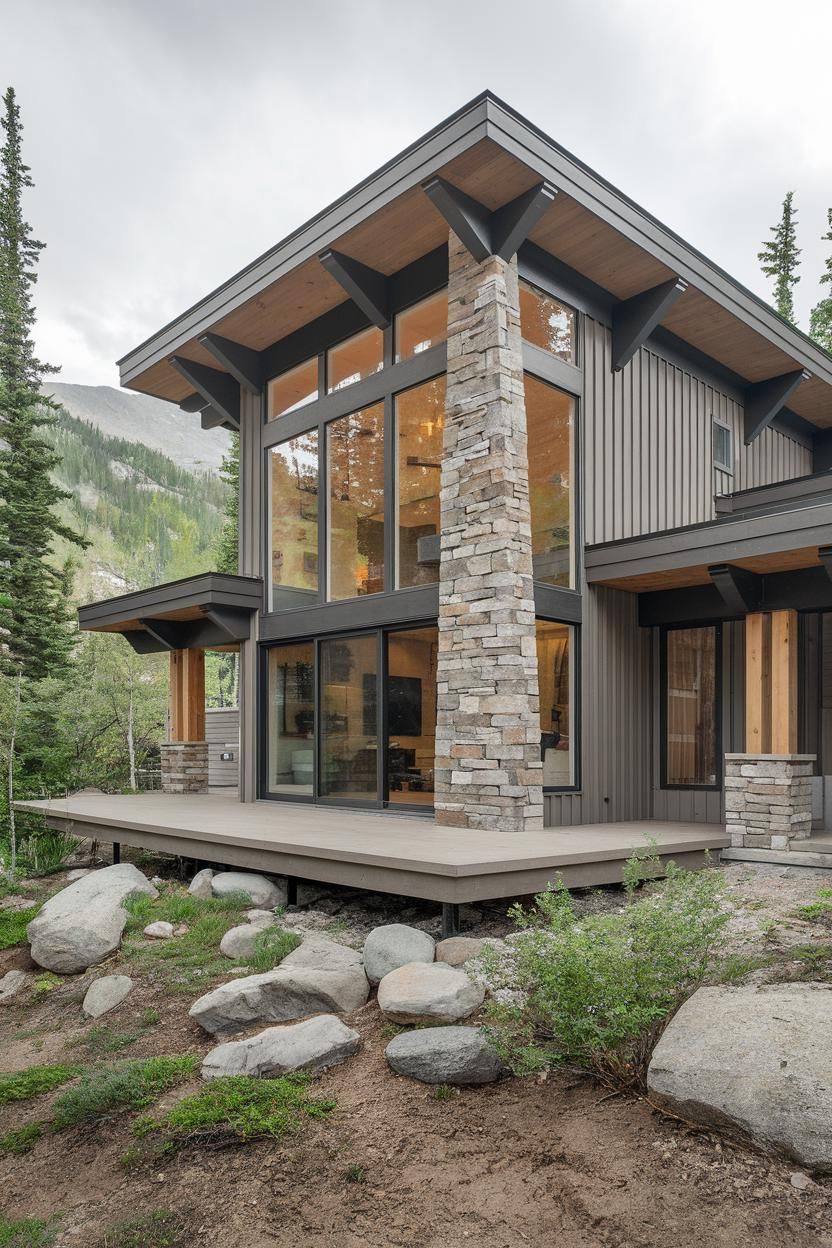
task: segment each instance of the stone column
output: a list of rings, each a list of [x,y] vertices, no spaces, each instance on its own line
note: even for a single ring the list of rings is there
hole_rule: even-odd
[[[492,257],[478,264],[452,232],[449,241],[449,304],[446,418],[441,476],[441,536],[435,809],[437,824],[508,831],[543,828],[541,738],[533,588],[527,440],[516,262]]]
[[[730,753],[725,755],[725,808],[726,832],[730,834],[732,847],[788,851],[791,839],[804,839],[810,836],[812,823],[812,776],[816,755],[798,754],[760,754]]]

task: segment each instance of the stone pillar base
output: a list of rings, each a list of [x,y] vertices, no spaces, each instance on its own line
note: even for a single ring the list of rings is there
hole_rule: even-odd
[[[188,742],[165,742],[161,744],[161,790],[168,793],[203,793],[208,791],[208,745],[205,740]]]
[[[788,850],[791,839],[807,839],[812,831],[812,789],[811,782],[816,756],[807,754],[759,754],[734,753],[725,755],[725,808],[726,832],[731,835],[731,847],[773,850]]]

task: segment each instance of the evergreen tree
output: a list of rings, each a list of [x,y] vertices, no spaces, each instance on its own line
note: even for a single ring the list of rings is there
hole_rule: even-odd
[[[66,606],[72,570],[49,563],[56,537],[81,546],[85,541],[57,517],[54,507],[69,495],[51,479],[58,457],[43,432],[56,422],[54,405],[44,400],[39,392],[44,374],[57,371],[37,360],[32,337],[35,315],[32,297],[38,259],[44,245],[34,239],[22,211],[22,192],[33,184],[22,158],[19,111],[12,87],[3,95],[3,144],[0,150],[0,677],[13,685],[11,718],[7,743],[7,797],[12,873],[16,854],[13,802],[15,770],[15,749],[21,709],[29,685],[61,669],[68,661],[73,639],[70,616]]]
[[[797,210],[793,206],[793,191],[785,195],[780,222],[769,231],[775,236],[763,244],[763,248],[758,254],[762,270],[765,275],[774,279],[774,303],[779,314],[792,324],[796,325],[792,289],[800,279],[797,271],[799,267],[801,250],[796,244],[796,226]]]
[[[238,570],[240,443],[239,433],[232,432],[228,453],[223,459],[220,473],[228,488],[224,509],[224,523],[216,545],[216,570],[224,573],[236,574]]]
[[[827,351],[832,353],[832,250],[826,260],[826,272],[820,277],[820,282],[828,286],[829,293],[812,309],[810,320],[810,335],[817,343]],[[832,209],[827,209],[827,220],[828,230],[822,237],[824,241],[832,242]]]

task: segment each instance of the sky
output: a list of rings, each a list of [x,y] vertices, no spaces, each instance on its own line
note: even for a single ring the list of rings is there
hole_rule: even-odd
[[[16,87],[24,128],[24,154],[36,184],[27,194],[25,211],[37,237],[45,242],[37,291],[37,347],[42,358],[58,365],[66,382],[118,385],[116,360],[482,90],[489,88],[756,293],[771,297],[756,257],[789,189],[795,192],[803,266],[795,300],[802,329],[822,292],[817,283],[831,245],[821,241],[832,200],[832,118],[829,107],[830,0],[795,0],[786,8],[769,0],[569,0],[301,0],[0,0],[0,89]]]

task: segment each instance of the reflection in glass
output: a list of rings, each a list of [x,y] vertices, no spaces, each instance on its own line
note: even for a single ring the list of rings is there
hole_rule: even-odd
[[[520,281],[520,308],[522,338],[569,363],[575,363],[575,315],[574,311],[526,282]]]
[[[440,533],[440,474],[443,438],[446,379],[442,376],[396,396],[397,477],[396,482],[397,530],[397,584],[399,588],[439,582],[438,548],[426,540]]]
[[[327,351],[327,380],[328,394],[355,383],[381,370],[383,366],[383,331],[376,327],[370,327]]]
[[[302,407],[318,399],[318,357],[313,358],[291,369],[270,381],[268,385],[268,420],[272,420]]]
[[[568,787],[574,784],[574,759],[572,721],[571,647],[573,630],[569,625],[541,620],[536,620],[538,667],[540,694],[541,746],[544,787]]]
[[[356,637],[322,640],[319,644],[321,692],[319,791],[322,796],[336,796],[350,800],[375,801],[378,793],[377,634]]]
[[[396,363],[406,360],[442,342],[447,340],[448,306],[447,290],[443,289],[398,314],[395,319],[395,357]]]
[[[328,581],[330,600],[338,600],[380,592],[384,589],[384,424],[383,405],[379,404],[331,422],[327,427],[329,496]]]
[[[675,629],[666,632],[666,782],[672,786],[717,785],[717,688],[716,679],[717,629],[713,626],[695,628]]]
[[[271,554],[270,558],[272,609],[280,609],[282,589],[302,590],[313,596],[317,594],[318,584],[318,433],[313,430],[271,448],[269,457],[271,477]]]
[[[528,435],[530,507],[531,511],[534,575],[536,580],[568,588],[574,586],[574,562],[573,553],[574,531],[573,451],[574,433],[574,401],[570,396],[527,374],[525,378],[525,399]]]
[[[388,636],[388,673],[385,692],[387,727],[387,771],[389,802],[393,804],[430,806],[433,802],[434,780],[438,631],[435,626],[411,630],[391,632]]]
[[[314,772],[314,649],[312,641],[273,647],[268,650],[268,741],[267,786],[270,793],[298,797],[312,796]]]

